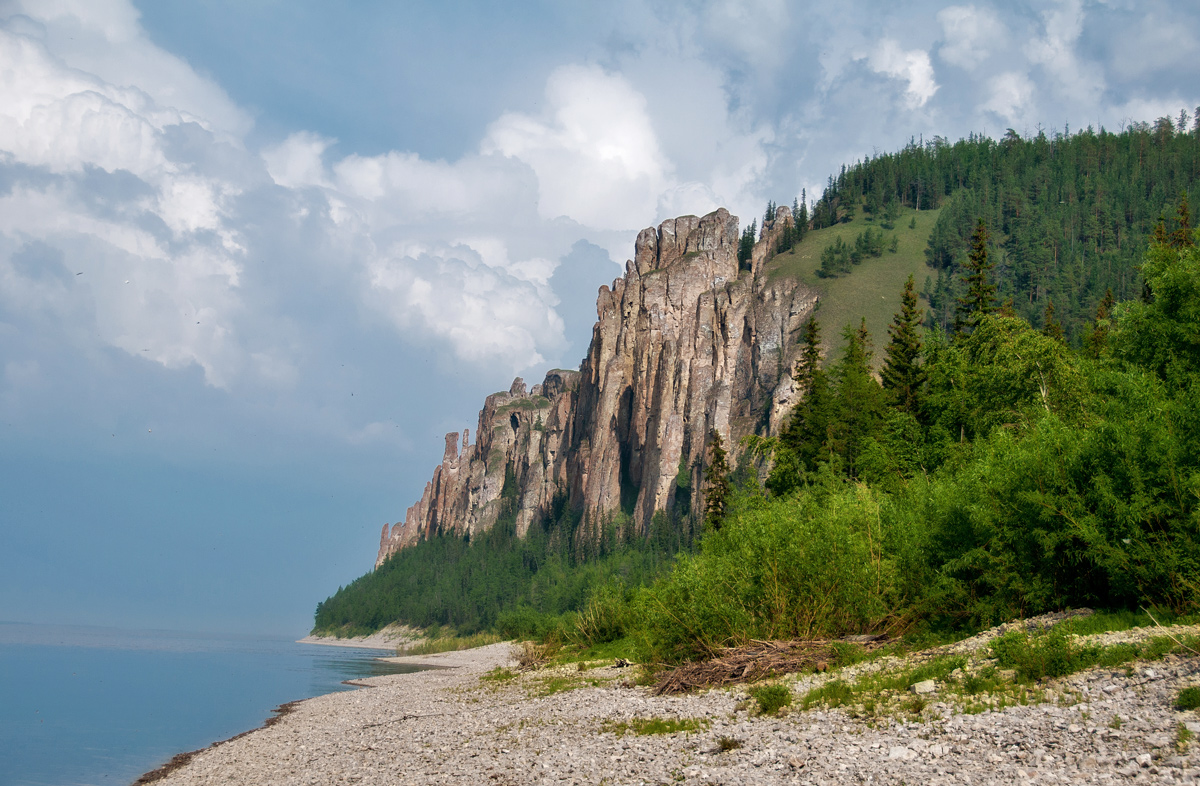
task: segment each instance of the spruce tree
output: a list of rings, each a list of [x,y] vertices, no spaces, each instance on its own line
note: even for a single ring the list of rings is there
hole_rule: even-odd
[[[1184,190],[1181,195],[1177,211],[1178,226],[1172,234],[1171,245],[1176,248],[1191,248],[1194,244],[1190,222],[1190,213],[1187,190]]]
[[[889,392],[898,408],[916,416],[920,406],[920,392],[925,376],[924,371],[919,362],[922,344],[919,331],[923,313],[919,307],[914,285],[914,277],[909,275],[902,294],[901,310],[894,315],[893,323],[887,328],[891,337],[881,372],[882,387]]]
[[[973,327],[993,310],[992,302],[995,296],[995,285],[989,281],[989,274],[993,266],[989,259],[987,246],[989,235],[985,221],[980,216],[971,241],[971,248],[965,268],[965,274],[962,279],[967,290],[959,300],[956,318],[956,329],[960,330],[965,326]]]
[[[1055,311],[1052,299],[1048,299],[1044,313],[1043,326],[1043,334],[1061,343],[1065,340],[1062,324],[1055,320]]]
[[[794,378],[806,395],[810,393],[815,374],[819,368],[820,360],[820,335],[819,322],[814,318],[810,318],[805,326],[803,336],[804,347],[795,367]]]
[[[835,370],[837,383],[835,412],[828,425],[829,450],[840,457],[844,472],[851,478],[857,477],[857,463],[865,441],[877,432],[883,420],[886,407],[883,390],[872,374],[870,366],[871,352],[870,336],[863,319],[857,330],[848,325],[844,332],[847,343],[846,352]]]
[[[727,456],[720,433],[714,428],[711,433],[711,440],[709,446],[710,460],[705,472],[705,524],[715,531],[720,528],[726,516],[729,492],[729,467],[727,461]]]

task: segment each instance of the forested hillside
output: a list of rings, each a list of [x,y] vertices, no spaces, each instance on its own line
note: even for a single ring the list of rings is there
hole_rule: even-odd
[[[1119,301],[1139,295],[1138,267],[1158,218],[1172,219],[1180,196],[1186,192],[1195,204],[1200,176],[1200,125],[1189,127],[1186,111],[1176,119],[1164,117],[1153,123],[1135,123],[1119,133],[1089,128],[1075,133],[1039,134],[1026,140],[1011,130],[999,141],[978,135],[953,143],[939,137],[845,167],[830,183],[812,210],[811,226],[818,229],[849,221],[865,225],[863,219],[883,220],[892,204],[919,210],[941,209],[926,251],[928,263],[938,272],[927,284],[919,279],[916,284],[930,298],[929,321],[947,327],[953,318],[953,300],[961,295],[959,269],[977,219],[983,217],[991,230],[995,261],[994,277],[1000,301],[1012,299],[1014,312],[1040,328],[1047,304],[1051,303],[1069,341],[1077,343],[1109,289]]]
[[[619,514],[579,537],[580,517],[564,508],[519,540],[508,515],[475,543],[444,536],[409,547],[317,607],[317,631],[365,632],[395,621],[571,639],[585,645],[627,637],[645,661],[664,663],[711,654],[729,642],[860,633],[964,630],[1063,607],[1157,608],[1171,615],[1200,612],[1200,260],[1187,197],[1197,184],[1200,131],[1180,133],[1166,120],[1124,131],[920,144],[845,169],[816,204],[811,223],[787,234],[770,274],[823,277],[837,286],[797,337],[804,349],[792,376],[803,394],[778,433],[727,446],[740,457],[734,476],[725,477],[711,449],[701,485],[681,468],[678,493],[706,498],[706,521],[659,513],[646,536],[637,534]],[[861,257],[823,272],[822,248],[839,240]],[[921,297],[924,264],[937,272]],[[869,226],[887,234],[857,243]],[[855,300],[855,277],[871,297]],[[916,237],[929,238],[918,260]],[[905,285],[888,264],[904,268]]]

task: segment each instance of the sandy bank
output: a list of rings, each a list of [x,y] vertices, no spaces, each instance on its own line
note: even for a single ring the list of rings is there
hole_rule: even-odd
[[[348,637],[341,638],[332,636],[310,635],[298,640],[297,643],[311,644],[396,651],[399,645],[412,643],[420,638],[420,633],[415,629],[405,626],[396,626],[392,625],[368,636]]]
[[[1041,686],[1043,700],[970,714],[947,697],[931,696],[921,718],[856,716],[839,709],[796,711],[782,717],[752,716],[742,689],[718,690],[687,696],[654,697],[644,688],[621,687],[630,671],[607,666],[580,672],[576,668],[538,671],[503,680],[485,679],[487,670],[510,663],[509,645],[500,644],[469,651],[396,659],[451,668],[363,680],[371,689],[326,695],[301,702],[275,724],[200,753],[162,780],[161,784],[358,784],[719,783],[922,784],[1196,782],[1197,755],[1176,748],[1181,729],[1200,728],[1194,712],[1179,713],[1171,706],[1180,688],[1200,681],[1200,658],[1171,656],[1161,661],[1114,670],[1094,669]],[[697,732],[648,736],[621,732],[620,724],[651,717],[697,720]],[[798,694],[830,677],[806,674],[787,681]]]

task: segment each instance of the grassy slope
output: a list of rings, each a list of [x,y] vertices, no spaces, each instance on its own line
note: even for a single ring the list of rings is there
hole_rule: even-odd
[[[855,237],[869,227],[879,227],[879,220],[867,221],[859,208],[859,215],[853,221],[809,233],[798,246],[772,259],[767,265],[772,275],[796,278],[820,292],[821,302],[816,315],[821,327],[823,348],[829,361],[839,358],[845,346],[841,331],[848,324],[857,325],[864,316],[874,344],[873,365],[881,366],[888,339],[887,328],[899,306],[904,283],[909,274],[913,274],[919,292],[927,275],[936,277],[936,271],[926,265],[924,252],[939,211],[902,210],[894,231],[884,230],[885,249],[882,256],[867,259],[839,278],[819,278],[815,272],[820,266],[820,253],[840,235],[845,243],[853,244]],[[893,233],[900,239],[897,254],[886,250]],[[916,227],[910,230],[909,223],[915,215]]]

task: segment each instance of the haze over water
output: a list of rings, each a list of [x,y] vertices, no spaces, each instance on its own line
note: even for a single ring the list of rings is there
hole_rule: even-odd
[[[353,687],[341,684],[343,680],[416,670],[375,660],[391,652],[301,644],[282,638],[0,623],[0,786],[62,786],[78,784],[127,784],[181,752],[198,749],[261,725],[279,704]]]

